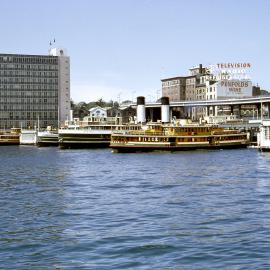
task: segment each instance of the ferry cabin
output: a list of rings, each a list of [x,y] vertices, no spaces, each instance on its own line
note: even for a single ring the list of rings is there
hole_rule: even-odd
[[[79,126],[70,126],[66,128],[59,129],[59,144],[60,148],[96,148],[109,147],[111,138],[112,131],[116,131],[120,133],[126,132],[128,130],[134,130],[141,129],[141,126],[137,125],[105,125],[99,124],[101,125],[91,125],[83,127]]]

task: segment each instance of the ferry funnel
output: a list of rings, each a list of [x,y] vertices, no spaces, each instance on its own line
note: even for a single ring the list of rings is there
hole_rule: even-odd
[[[137,123],[144,123],[146,122],[145,105],[145,97],[141,96],[137,97]]]
[[[169,123],[170,121],[170,110],[169,101],[169,97],[161,97],[161,119],[162,123]]]

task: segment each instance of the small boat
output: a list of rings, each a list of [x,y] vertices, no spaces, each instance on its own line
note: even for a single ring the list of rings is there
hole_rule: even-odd
[[[125,133],[112,132],[110,147],[117,152],[127,152],[150,151],[158,150],[175,151],[199,149],[215,149],[238,148],[243,148],[248,146],[249,142],[249,138],[248,133],[233,129],[227,129],[216,126],[193,124],[181,126],[177,126],[170,124],[166,125],[158,123],[149,123],[143,131],[129,131]]]
[[[21,129],[17,128],[11,128],[11,130],[9,131],[1,131],[0,134],[0,145],[19,145],[20,143],[20,135]]]
[[[257,134],[257,146],[258,150],[263,151],[270,151],[270,120],[262,120],[261,123],[259,130],[259,131]]]
[[[70,148],[105,148],[110,146],[111,135],[114,130],[121,132],[128,130],[132,130],[141,129],[140,125],[120,125],[98,124],[94,124],[96,125],[80,126],[74,125],[59,129],[59,145],[61,149]]]
[[[37,139],[36,143],[38,147],[56,146],[58,146],[58,133],[48,130],[44,131],[38,131],[37,134]]]

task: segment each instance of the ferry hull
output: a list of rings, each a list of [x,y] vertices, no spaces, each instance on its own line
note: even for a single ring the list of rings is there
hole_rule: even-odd
[[[176,143],[132,143],[134,144],[128,143],[111,143],[110,146],[115,152],[140,152],[163,151],[185,151],[201,149],[207,149],[211,150],[216,149],[226,149],[245,148],[249,145],[247,140],[242,140],[241,141],[229,142],[222,142],[215,144],[203,143],[205,144],[197,143],[188,143],[186,144]]]
[[[0,141],[0,146],[16,145],[19,145],[19,143],[20,145],[19,140],[17,141],[18,140],[15,141]]]
[[[86,148],[105,148],[109,147],[110,144],[111,134],[66,134],[60,133],[59,136],[59,147],[62,149],[68,149],[75,148],[73,149]]]
[[[58,134],[45,131],[46,132],[38,132],[37,136],[37,140],[36,145],[39,147],[45,147],[58,146]]]
[[[59,142],[59,147],[62,149],[73,149],[90,148],[108,148],[110,144],[110,141],[93,142],[93,141],[91,142]]]
[[[270,148],[264,147],[259,147],[259,151],[264,152],[270,152]]]
[[[239,144],[209,145],[200,145],[180,146],[169,146],[171,145],[165,146],[155,146],[151,145],[147,146],[126,146],[122,145],[122,146],[118,145],[118,146],[114,145],[110,145],[114,152],[123,153],[142,152],[163,151],[172,151],[170,152],[178,151],[182,151],[203,150],[209,150],[228,149],[247,148],[248,144],[249,143],[237,143]]]
[[[40,147],[57,147],[58,145],[58,140],[56,141],[41,141],[37,142],[37,146]]]

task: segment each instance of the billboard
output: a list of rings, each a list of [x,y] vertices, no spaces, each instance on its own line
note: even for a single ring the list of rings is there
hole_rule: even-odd
[[[208,80],[210,81],[214,81],[217,88],[217,98],[233,98],[252,97],[252,83],[250,78],[251,68],[251,63],[247,62],[234,62],[232,63],[218,63],[214,65],[210,65],[208,69],[208,75],[209,73]]]
[[[251,97],[252,95],[252,83],[251,81],[243,80],[222,80],[216,83],[217,91],[217,98],[238,98]]]

